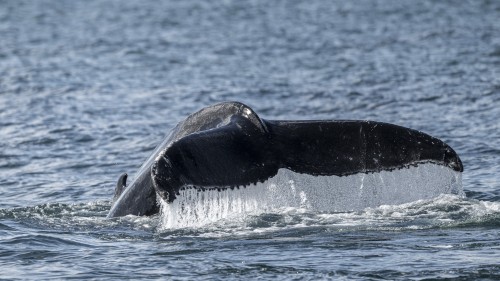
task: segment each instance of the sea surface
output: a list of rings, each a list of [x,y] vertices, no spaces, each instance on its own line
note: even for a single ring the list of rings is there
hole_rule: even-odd
[[[500,280],[500,1],[330,1],[230,1],[91,1],[34,1],[0,0],[0,280],[88,279],[245,280]],[[354,211],[332,212],[309,209],[307,205],[239,214],[210,221],[191,220],[187,225],[169,225],[166,211],[157,216],[107,219],[118,175],[127,171],[131,177],[170,130],[187,115],[206,106],[223,101],[240,101],[250,106],[265,119],[358,119],[388,122],[420,130],[445,141],[458,152],[463,162],[462,186],[465,194],[444,194],[400,204],[362,206]],[[336,193],[335,185],[323,193],[325,197]],[[254,192],[247,187],[240,195],[240,199]]]

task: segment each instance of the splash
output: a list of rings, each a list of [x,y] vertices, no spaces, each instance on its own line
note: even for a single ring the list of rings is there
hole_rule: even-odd
[[[443,166],[428,163],[392,171],[384,171],[379,173],[359,174],[341,177],[335,176],[314,176],[295,173],[285,169],[281,169],[276,176],[263,183],[242,188],[227,189],[210,189],[201,191],[193,187],[187,187],[180,191],[180,195],[174,202],[169,204],[162,202],[160,227],[166,229],[202,226],[219,220],[279,211],[285,208],[299,208],[314,212],[329,213],[357,211],[367,208],[385,205],[396,205],[436,197],[442,194],[453,194],[464,197],[461,181],[461,174]]]

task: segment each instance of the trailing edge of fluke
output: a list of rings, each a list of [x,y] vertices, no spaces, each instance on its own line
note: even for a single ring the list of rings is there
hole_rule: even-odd
[[[442,141],[419,131],[391,124],[371,121],[331,120],[297,121],[278,121],[261,119],[250,107],[238,102],[225,102],[210,106],[190,115],[176,126],[142,166],[131,184],[126,186],[127,175],[123,174],[118,181],[113,205],[107,217],[114,217],[128,215],[150,215],[159,212],[157,196],[168,202],[174,202],[182,187],[193,186],[200,189],[244,186],[254,183],[263,182],[276,175],[279,169],[288,169],[294,172],[318,176],[345,176],[360,173],[371,173],[399,169],[424,163],[432,163],[445,166],[458,172],[463,172],[462,162],[453,149]]]

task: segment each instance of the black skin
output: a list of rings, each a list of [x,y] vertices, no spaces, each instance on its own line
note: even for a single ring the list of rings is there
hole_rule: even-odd
[[[146,175],[147,169],[139,176],[141,184],[133,186],[141,191],[136,193],[147,194],[145,202],[139,202],[129,195],[120,197],[113,207],[108,217],[120,216],[128,214],[143,215],[158,212],[155,195],[170,203],[175,200],[181,188],[188,185],[201,189],[243,186],[258,182],[263,182],[277,174],[281,167],[295,172],[319,176],[344,176],[359,173],[370,173],[398,169],[423,163],[433,163],[445,166],[459,172],[464,170],[460,159],[453,149],[440,140],[418,131],[391,124],[369,121],[274,121],[261,119],[248,107],[240,103],[229,102],[208,107],[190,116],[176,127],[168,142],[164,142],[164,150],[158,150],[150,164],[149,174]],[[137,208],[142,204],[149,208]],[[128,191],[129,186],[124,193],[133,193]]]

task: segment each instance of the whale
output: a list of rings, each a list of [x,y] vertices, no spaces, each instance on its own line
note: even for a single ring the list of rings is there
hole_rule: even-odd
[[[131,183],[127,185],[128,174],[124,173],[118,179],[112,205],[107,217],[111,218],[129,215],[144,216],[153,215],[159,212],[160,200],[170,204],[178,198],[181,188],[193,187],[201,191],[244,187],[251,188],[252,184],[263,183],[277,174],[281,168],[300,174],[315,176],[346,176],[362,173],[374,173],[397,170],[429,163],[443,166],[457,172],[463,172],[463,165],[457,153],[448,145],[439,139],[417,130],[383,122],[359,120],[269,120],[261,118],[251,107],[239,102],[224,102],[206,107],[190,115],[184,120],[177,124],[140,167]]]

